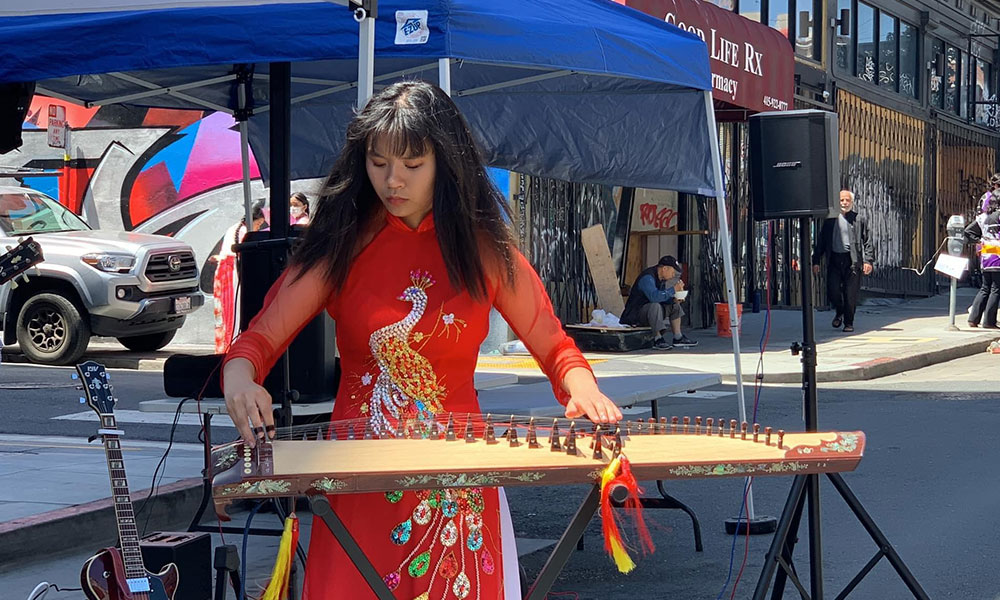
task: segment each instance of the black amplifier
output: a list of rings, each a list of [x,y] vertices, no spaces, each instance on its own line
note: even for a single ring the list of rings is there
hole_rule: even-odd
[[[147,570],[156,573],[169,563],[176,564],[179,574],[179,583],[175,598],[179,600],[212,600],[212,543],[210,534],[202,532],[157,532],[142,538],[140,544],[144,564]]]

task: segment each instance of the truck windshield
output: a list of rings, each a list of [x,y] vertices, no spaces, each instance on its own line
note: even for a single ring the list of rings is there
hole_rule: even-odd
[[[20,235],[55,232],[89,230],[89,226],[72,212],[64,207],[55,200],[37,192],[28,191],[24,192],[0,192],[0,229],[9,235]]]

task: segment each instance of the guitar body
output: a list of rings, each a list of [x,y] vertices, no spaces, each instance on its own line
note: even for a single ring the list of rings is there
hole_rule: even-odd
[[[86,561],[81,572],[81,585],[87,600],[127,600],[127,585],[122,574],[116,572],[113,558],[109,550],[105,549]],[[147,571],[150,583],[150,592],[146,594],[132,594],[132,600],[174,600],[174,595],[179,581],[178,570],[174,563],[166,565],[157,575]]]

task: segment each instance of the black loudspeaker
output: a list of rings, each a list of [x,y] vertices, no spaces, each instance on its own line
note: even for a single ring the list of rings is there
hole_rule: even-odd
[[[749,117],[750,145],[750,181],[754,220],[801,217],[830,218],[839,215],[839,159],[837,114],[817,109],[762,113]]]
[[[304,327],[289,347],[289,366],[290,388],[299,392],[299,403],[323,402],[333,399],[339,382],[340,373],[336,353],[334,320],[324,311]],[[275,272],[271,253],[284,251],[263,247],[243,249],[238,255],[238,263],[240,271],[240,330],[244,331],[253,317],[261,310],[271,282],[275,281],[280,273]],[[265,380],[264,386],[277,402],[281,392],[279,362]],[[244,243],[269,239],[269,232],[252,232],[245,237]],[[299,228],[292,228],[288,235],[293,240],[304,232]]]
[[[0,84],[0,154],[4,154],[21,146],[22,142],[21,132],[25,117],[30,106],[34,92],[35,83],[6,83]]]
[[[158,532],[147,536],[139,541],[144,565],[150,572],[157,573],[170,562],[177,565],[179,576],[178,587],[174,596],[175,600],[212,600],[212,552],[211,537],[208,533],[178,532]]]

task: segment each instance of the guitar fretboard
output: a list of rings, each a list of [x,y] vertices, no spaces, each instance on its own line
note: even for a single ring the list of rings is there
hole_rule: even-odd
[[[121,545],[126,577],[131,578],[144,578],[146,574],[142,558],[134,510],[130,495],[119,437],[117,434],[104,433],[103,438],[112,490],[112,495]],[[106,430],[118,430],[114,415],[101,415],[102,426]]]

